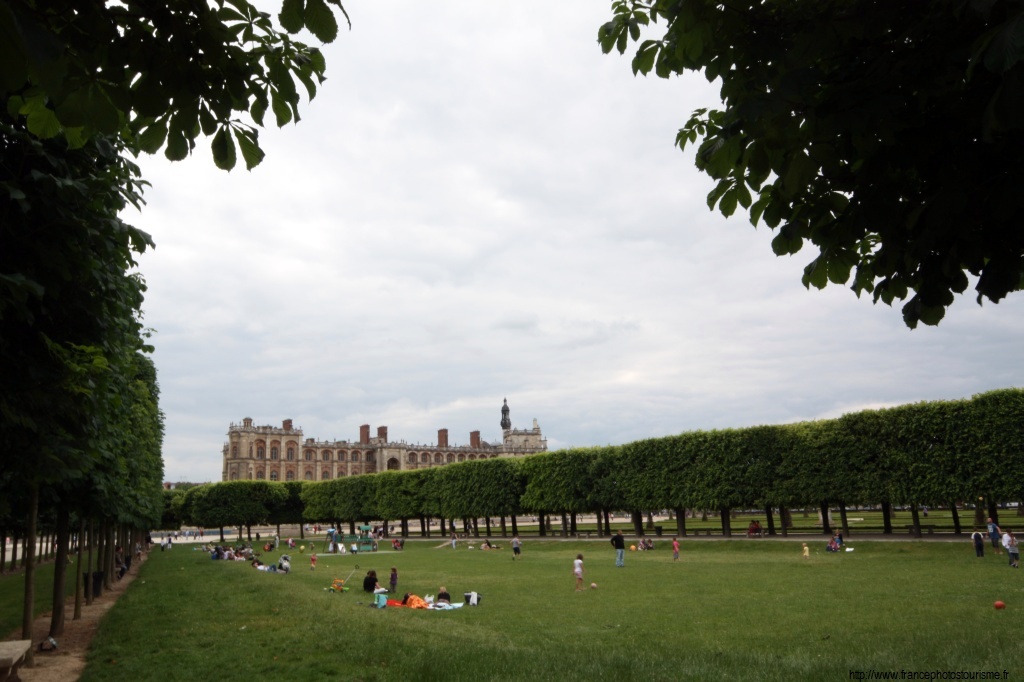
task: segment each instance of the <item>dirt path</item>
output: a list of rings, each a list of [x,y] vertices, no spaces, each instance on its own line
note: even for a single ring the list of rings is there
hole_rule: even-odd
[[[50,612],[39,616],[34,620],[32,641],[35,646],[35,668],[22,667],[18,672],[23,682],[72,682],[79,679],[85,667],[86,655],[103,617],[134,580],[141,565],[146,559],[144,554],[141,561],[133,563],[132,570],[120,581],[114,583],[112,589],[106,590],[89,605],[82,604],[82,617],[78,620],[72,620],[74,611],[74,597],[70,597],[66,604],[65,632],[57,638],[58,648],[54,651],[40,652],[37,645],[47,638],[50,626]],[[21,639],[21,628],[9,635],[6,639]]]

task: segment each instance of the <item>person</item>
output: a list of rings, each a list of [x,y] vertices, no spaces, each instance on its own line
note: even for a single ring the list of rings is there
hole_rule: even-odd
[[[984,537],[977,527],[974,527],[971,537],[974,547],[976,553],[976,557],[980,558],[984,558]]]
[[[748,526],[747,533],[747,538],[753,538],[756,534],[756,522],[753,520],[751,520]]]
[[[1001,532],[999,526],[993,521],[992,517],[988,517],[986,525],[988,534],[989,534],[991,542],[996,554],[1001,554],[1000,547],[1000,538]]]
[[[673,549],[673,561],[679,561],[680,544],[677,537],[673,537],[672,545]]]
[[[370,570],[364,579],[363,590],[368,593],[379,594],[386,593],[387,589],[380,586],[377,580],[377,575],[374,570]]]
[[[611,539],[611,543],[616,551],[616,567],[624,567],[625,543],[621,528]]]
[[[457,535],[455,531],[453,531],[451,537],[451,545],[452,549],[456,549],[457,543]]]
[[[835,536],[833,536],[830,540],[826,548],[828,552],[839,552],[840,549]]]
[[[489,539],[485,538],[485,539],[481,545],[481,549],[484,550],[488,550],[492,549],[492,545],[490,544]]]
[[[312,572],[316,568],[317,556],[315,552],[311,552],[310,558],[311,564],[310,568]]]
[[[511,545],[513,550],[513,560],[521,556],[521,542],[518,536],[519,535],[515,535],[511,541]]]
[[[1006,550],[1010,567],[1016,567],[1015,554],[1019,557],[1017,541],[1011,530],[1007,528],[1008,529],[1002,529],[1003,534],[1001,540],[1001,544]]]
[[[575,578],[576,592],[582,592],[584,571],[583,562],[583,555],[578,553],[573,565],[573,574]]]
[[[802,554],[803,558],[809,559],[809,549],[808,545],[805,541],[803,544],[802,542]]]
[[[439,590],[434,603],[441,604],[451,604],[451,596],[446,587],[440,585]]]
[[[389,591],[395,594],[398,581],[398,573],[396,567],[392,567],[391,572],[390,579],[389,583],[390,587]]]
[[[1007,529],[1005,538],[1009,538],[1004,542],[1009,556],[1010,566],[1014,568],[1019,568],[1019,547],[1018,542],[1012,530]]]

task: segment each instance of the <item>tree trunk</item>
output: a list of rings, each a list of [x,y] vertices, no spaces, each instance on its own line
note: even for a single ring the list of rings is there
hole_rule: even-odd
[[[546,536],[545,521],[545,514],[540,513],[538,517],[539,523],[539,535],[542,537]]]
[[[491,537],[491,520],[488,515],[485,519],[485,532],[487,537]]]
[[[507,537],[506,518],[503,514],[500,519],[501,534],[503,538]]]
[[[566,512],[563,511],[561,514],[560,533],[561,537],[567,537],[569,532],[568,523],[568,518]]]
[[[913,530],[912,531],[915,538],[921,538],[921,532],[918,503],[914,502],[911,506]]]
[[[34,616],[34,600],[36,533],[39,492],[38,484],[31,484],[26,529],[26,538],[31,538],[31,542],[27,543],[24,582],[24,595],[22,621],[22,640],[33,640],[32,627]],[[34,667],[34,656],[33,647],[30,646],[25,658],[25,666],[29,668]]]
[[[830,509],[827,501],[822,501],[820,504],[820,511],[822,522],[823,534],[831,536],[832,532],[832,529],[830,521]]]
[[[776,535],[776,531],[774,521],[773,509],[770,505],[765,508],[766,517],[766,521],[767,531],[768,535],[772,536]]]
[[[6,528],[0,528],[0,576],[6,571],[6,555],[7,533]]]
[[[998,511],[998,506],[993,496],[989,495],[991,496],[987,496],[988,515],[991,517],[994,523],[999,524]]]
[[[886,501],[882,502],[883,524],[883,534],[887,534],[891,535],[893,533],[892,524],[892,507],[890,502]]]
[[[441,537],[445,537],[447,535],[446,530],[446,520],[443,515],[439,517],[439,532]],[[429,526],[429,516],[428,518],[428,528]]]
[[[474,537],[479,538],[479,528],[478,519],[474,518],[471,521],[473,533]]]
[[[788,531],[791,526],[792,528],[792,519],[790,510],[784,506],[780,506],[779,511],[781,530],[782,537],[788,537]]]
[[[76,554],[77,558],[75,564],[74,573],[76,580],[73,620],[79,620],[82,616],[81,612],[82,608],[83,592],[82,587],[83,581],[79,576],[83,565],[85,521],[83,516],[79,518],[78,535]]]
[[[725,537],[731,537],[731,521],[728,507],[722,507],[720,511],[721,523],[723,535]]]
[[[639,537],[644,536],[644,521],[642,512],[638,510],[630,511],[631,522],[633,527],[634,534]]]
[[[654,525],[653,512],[647,512],[647,523],[646,530],[650,531],[654,531]]]
[[[511,517],[511,527],[513,536],[518,536],[517,517],[514,513]]]
[[[94,522],[90,517],[88,531],[88,556],[87,563],[85,567],[84,578],[85,583],[84,590],[86,601],[86,605],[91,605],[94,597],[92,587],[91,574],[93,567],[95,537]]]
[[[954,535],[962,535],[962,528],[956,502],[954,501],[950,503],[951,516],[953,521],[954,527]]]
[[[61,504],[57,512],[56,542],[57,547],[54,570],[52,612],[49,636],[56,637],[63,635],[65,620],[65,589],[68,561],[68,551],[70,536],[70,515],[66,505]]]
[[[981,527],[986,525],[986,520],[984,506],[980,497],[979,500],[974,506],[974,525],[980,528]]]
[[[677,508],[673,510],[677,523],[677,535],[680,537],[686,537],[685,509],[681,508]]]
[[[848,537],[851,535],[848,522],[847,509],[844,501],[839,501],[839,505],[841,521],[841,526],[843,530],[844,536]]]

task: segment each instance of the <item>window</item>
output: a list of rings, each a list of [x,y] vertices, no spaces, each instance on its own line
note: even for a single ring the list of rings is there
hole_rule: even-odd
[[[237,445],[233,445],[232,448],[232,457],[237,457],[238,455],[238,449]]]
[[[422,453],[420,457],[420,462],[423,463],[429,463],[429,455],[425,453]]]
[[[412,464],[416,462],[416,454],[414,453],[409,453],[407,457],[407,462]]]
[[[455,456],[453,454],[449,453],[447,456],[447,462],[452,464],[455,460]]]
[[[270,476],[270,480],[273,481],[278,481],[278,472],[276,471],[271,471]]]
[[[259,480],[263,480],[264,478],[264,471],[260,470],[256,472],[256,479]]]
[[[459,454],[458,457],[458,461],[461,462],[465,461],[465,455],[463,454]]]
[[[312,472],[307,470],[305,473],[304,478],[305,480],[309,481],[313,480],[313,474]]]
[[[331,457],[331,452],[329,451],[324,451],[322,455],[323,462],[324,461],[330,461]]]
[[[286,481],[291,481],[295,480],[294,472],[289,470],[286,474]]]
[[[277,460],[279,457],[279,449],[276,447],[271,447],[271,460]]]
[[[313,453],[310,449],[304,452],[304,457],[306,461],[311,461],[313,458]]]
[[[328,470],[324,470],[321,476],[321,480],[328,480],[331,478],[330,473]]]
[[[442,464],[443,462],[443,457],[440,453],[436,453],[434,457],[434,463],[437,464]]]
[[[261,446],[257,448],[257,459],[264,459],[265,451],[264,447]]]
[[[294,460],[294,455],[295,453],[294,448],[289,447],[287,450],[287,458],[290,462]]]
[[[337,455],[337,460],[340,462],[344,462],[346,453],[343,451],[339,451]]]
[[[352,462],[356,462],[360,461],[360,454],[357,452],[353,452],[351,455],[351,460]]]

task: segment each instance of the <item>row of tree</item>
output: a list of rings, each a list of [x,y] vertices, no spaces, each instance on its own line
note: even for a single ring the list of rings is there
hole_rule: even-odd
[[[210,527],[310,521],[338,524],[400,519],[403,534],[408,534],[408,519],[421,519],[421,532],[430,533],[428,519],[440,519],[440,533],[446,534],[446,520],[463,519],[478,533],[477,519],[484,519],[486,533],[491,534],[491,518],[498,518],[501,532],[516,532],[516,514],[563,515],[562,533],[573,533],[576,513],[599,514],[599,532],[610,533],[609,513],[623,509],[632,512],[637,534],[643,534],[641,510],[674,509],[679,533],[685,534],[686,509],[720,511],[725,534],[729,534],[731,509],[765,509],[769,533],[776,533],[775,515],[791,508],[821,507],[825,532],[831,532],[828,510],[838,508],[847,531],[846,506],[881,505],[885,532],[892,532],[891,506],[908,504],[914,511],[914,525],[919,533],[918,505],[952,507],[957,533],[961,528],[956,505],[968,504],[997,518],[997,502],[1024,499],[1024,389],[1004,389],[978,395],[969,400],[928,402],[849,414],[833,420],[710,431],[697,431],[614,446],[559,451],[520,458],[499,458],[404,472],[393,471],[307,483],[241,481],[204,485],[186,492],[171,506],[177,518],[167,520]]]

